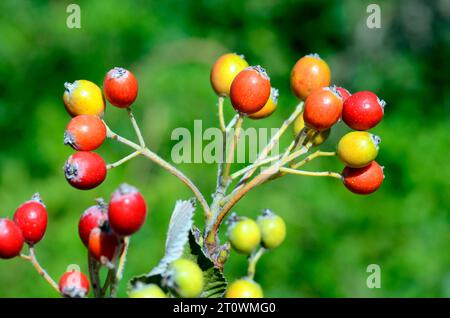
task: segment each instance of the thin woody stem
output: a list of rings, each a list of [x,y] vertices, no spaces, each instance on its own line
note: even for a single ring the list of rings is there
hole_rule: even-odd
[[[315,159],[315,158],[329,156],[335,156],[336,154],[336,152],[324,152],[319,150],[308,156],[304,159],[292,165],[292,166],[289,168],[296,169]]]
[[[238,171],[237,171],[230,176],[231,179],[235,179],[244,174],[248,171],[252,169],[257,168],[261,166],[274,161],[280,159],[281,155],[275,155],[258,162],[256,162]]]
[[[127,112],[134,129],[139,141],[141,148],[145,148],[146,147],[145,142],[140,129],[133,114],[131,110],[131,108],[127,108]]]
[[[224,103],[224,97],[220,96],[218,100],[218,112],[220,127],[221,130],[224,134],[226,131],[225,121],[224,114],[224,109],[223,111]]]
[[[95,298],[100,298],[104,296],[104,294],[102,290],[101,290],[99,274],[99,264],[92,255],[88,251],[88,266],[90,279]]]
[[[131,148],[141,152],[141,154],[160,166],[178,178],[189,187],[199,201],[205,213],[206,218],[210,215],[210,209],[205,199],[198,188],[193,184],[193,182],[180,171],[169,163],[147,148],[143,148],[139,145],[115,133],[105,124],[107,129],[107,137],[126,145]]]
[[[36,270],[40,276],[42,276],[53,289],[58,293],[60,293],[58,284],[55,282],[40,264],[37,259],[35,253],[34,249],[31,245],[29,248],[29,256],[21,254],[21,258],[30,261],[30,262]]]
[[[289,126],[299,115],[303,110],[304,103],[302,100],[296,107],[293,113],[289,117],[289,118],[285,120],[275,135],[271,139],[264,149],[260,153],[254,163],[256,163],[265,159],[273,148],[279,141],[279,140],[285,132]],[[243,186],[244,183],[252,176],[256,169],[256,167],[251,169],[245,173],[236,186],[235,190]]]
[[[259,260],[266,250],[262,247],[261,246],[258,250],[249,257],[248,268],[247,275],[250,279],[254,279],[254,277],[256,270],[256,265]]]
[[[222,176],[222,185],[227,184],[231,167],[231,163],[232,163],[235,151],[236,146],[238,142],[241,131],[243,121],[244,117],[240,114],[237,120],[234,133],[233,139],[231,143],[227,158],[225,164],[224,170]]]
[[[307,171],[297,170],[290,168],[281,167],[279,172],[284,172],[289,174],[293,174],[305,176],[325,177],[331,177],[339,179],[342,179],[342,175],[338,173],[334,172],[327,171],[323,172],[315,172]]]
[[[130,237],[125,237],[124,240],[124,248],[122,253],[119,259],[116,273],[116,277],[119,281],[121,280],[123,276],[123,272],[126,260],[128,250],[130,243]]]
[[[107,169],[109,170],[119,166],[124,163],[140,155],[141,154],[141,150],[137,150],[129,155],[113,163],[107,165]]]

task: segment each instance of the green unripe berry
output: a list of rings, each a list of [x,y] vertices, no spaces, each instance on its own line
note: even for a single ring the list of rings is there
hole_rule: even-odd
[[[188,259],[182,258],[176,260],[169,265],[168,270],[166,275],[167,277],[168,286],[172,288],[180,297],[185,298],[192,298],[199,297],[203,289],[204,285],[203,273],[199,266],[194,262]]]
[[[230,241],[232,247],[238,252],[244,254],[249,254],[259,246],[261,241],[261,233],[257,223],[253,220],[248,218],[241,218],[231,222],[229,226],[227,234]]]
[[[227,298],[264,298],[263,291],[259,284],[249,278],[244,278],[237,280],[230,284],[227,289],[225,296]]]
[[[257,220],[261,233],[263,247],[269,249],[273,249],[279,246],[284,240],[286,236],[286,225],[283,219],[269,210],[265,210],[261,216]]]
[[[147,285],[142,285],[129,292],[129,298],[167,298],[167,296],[161,288],[155,284],[151,284]]]

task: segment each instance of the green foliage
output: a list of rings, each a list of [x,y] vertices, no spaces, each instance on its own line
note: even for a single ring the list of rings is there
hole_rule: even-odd
[[[47,236],[36,248],[38,258],[54,278],[58,280],[69,264],[78,264],[87,273],[86,251],[78,237],[77,226],[80,214],[99,197],[109,198],[110,193],[123,181],[138,186],[150,204],[148,222],[132,239],[120,295],[125,297],[126,283],[133,275],[146,272],[163,257],[166,231],[174,203],[193,196],[174,176],[141,158],[111,171],[102,187],[85,192],[72,189],[63,178],[62,165],[72,151],[62,145],[62,135],[69,118],[62,104],[63,82],[84,78],[100,84],[106,71],[114,66],[123,66],[134,71],[139,81],[140,91],[134,111],[151,148],[169,160],[173,142],[169,137],[175,127],[193,128],[193,119],[203,119],[203,127],[217,126],[215,96],[209,84],[209,70],[215,59],[226,51],[244,53],[251,64],[260,64],[267,68],[274,86],[280,89],[279,109],[270,118],[259,121],[246,121],[243,126],[278,127],[297,103],[289,87],[289,71],[298,58],[315,51],[328,62],[332,70],[332,82],[354,91],[370,89],[387,101],[385,120],[372,131],[382,138],[379,161],[385,167],[386,179],[381,189],[374,195],[362,197],[351,194],[336,180],[289,176],[255,189],[234,208],[241,215],[255,217],[265,208],[275,209],[287,222],[287,236],[285,242],[258,262],[255,280],[260,283],[267,297],[303,297],[322,296],[363,297],[450,296],[450,255],[447,251],[450,238],[450,168],[448,162],[450,115],[449,64],[450,47],[448,6],[445,1],[378,1],[382,10],[382,29],[369,29],[365,26],[367,1],[260,1],[191,0],[169,1],[77,1],[81,8],[81,29],[67,29],[66,1],[26,1],[4,0],[0,2],[0,185],[1,217],[12,215],[19,204],[39,190],[50,213]],[[25,261],[0,261],[0,297],[58,297]],[[180,169],[193,179],[208,199],[215,186],[216,164],[181,164]],[[124,112],[108,105],[105,118],[113,129],[131,138],[133,132]],[[233,252],[224,272],[230,282],[246,274],[246,258]],[[367,266],[373,263],[380,264],[382,272],[382,289],[366,288]],[[120,159],[129,149],[108,141],[98,152],[109,162]],[[340,171],[343,165],[332,158],[323,158],[311,164],[311,169]],[[340,123],[321,149],[330,150],[347,130]],[[226,115],[230,119],[233,112],[227,100]],[[198,212],[194,220],[201,226],[202,216]],[[286,137],[282,143],[283,148],[291,141]]]

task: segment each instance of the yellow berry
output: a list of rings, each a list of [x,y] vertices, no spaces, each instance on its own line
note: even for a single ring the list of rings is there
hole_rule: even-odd
[[[73,83],[65,83],[65,89],[63,96],[64,105],[69,114],[73,117],[80,115],[93,115],[102,116],[105,109],[105,101],[103,97],[101,89],[95,83],[85,80],[78,80]]]
[[[211,71],[210,78],[211,84],[213,88],[217,95],[222,96],[228,96],[230,92],[231,83],[239,72],[249,66],[243,55],[239,55],[235,53],[227,53],[218,58],[213,67]]]
[[[241,218],[230,225],[227,233],[232,247],[238,252],[244,254],[249,254],[259,246],[261,241],[261,233],[257,223],[253,220],[248,218]]]
[[[279,92],[278,94],[278,89],[272,87],[271,90],[271,94],[268,100],[262,109],[261,109],[255,113],[249,115],[247,116],[253,119],[260,119],[265,118],[269,116],[276,110],[278,102],[278,98]]]
[[[360,168],[366,166],[372,162],[377,156],[379,148],[380,138],[365,131],[353,131],[343,136],[339,142],[337,148],[337,154],[341,161],[347,166],[354,168]]]
[[[203,289],[204,285],[203,273],[199,266],[194,262],[188,259],[180,258],[170,264],[168,270],[169,282],[169,286],[173,288],[180,297],[185,298],[192,298],[199,297]]]
[[[262,216],[258,217],[257,221],[260,229],[261,230],[262,244],[265,248],[269,249],[273,249],[279,246],[284,240],[286,236],[286,225],[283,219],[269,210],[265,210]]]
[[[161,288],[155,284],[148,284],[150,285],[145,285],[139,286],[135,289],[129,292],[129,298],[167,298],[167,296]]]
[[[230,284],[227,289],[225,296],[227,298],[262,298],[264,297],[262,289],[259,284],[249,278],[243,278],[238,280],[237,280]]]

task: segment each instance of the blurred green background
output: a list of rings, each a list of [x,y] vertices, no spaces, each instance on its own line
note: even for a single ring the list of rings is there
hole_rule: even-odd
[[[387,101],[385,119],[373,131],[383,139],[378,161],[385,166],[386,179],[381,189],[370,197],[350,194],[337,180],[289,176],[260,187],[253,191],[234,208],[237,213],[255,217],[266,207],[285,217],[289,235],[281,247],[263,257],[257,267],[256,279],[270,297],[450,297],[450,167],[449,163],[450,125],[449,57],[450,51],[450,1],[380,1],[382,29],[368,29],[366,25],[368,1],[277,1],[263,0],[241,1],[206,0],[158,1],[77,1],[81,8],[81,29],[67,29],[66,24],[68,1],[26,1],[4,0],[0,2],[0,217],[11,217],[17,206],[38,190],[46,202],[50,217],[46,237],[36,248],[38,258],[56,280],[69,264],[78,264],[87,272],[86,251],[78,237],[77,225],[80,214],[100,196],[106,198],[122,182],[129,182],[142,190],[149,203],[149,218],[142,230],[133,237],[121,293],[124,297],[126,282],[131,276],[149,271],[162,256],[168,221],[176,200],[189,198],[193,195],[179,180],[141,157],[110,172],[105,183],[90,192],[72,189],[63,178],[62,166],[72,150],[62,144],[63,131],[70,118],[64,109],[61,98],[65,81],[88,79],[100,85],[107,70],[115,66],[122,66],[134,71],[140,83],[139,96],[134,110],[149,146],[165,158],[170,159],[172,130],[177,127],[193,128],[193,119],[201,119],[204,127],[217,126],[216,97],[209,85],[210,68],[217,57],[226,52],[242,52],[251,64],[264,65],[271,76],[272,85],[280,89],[279,109],[271,117],[262,121],[245,121],[246,126],[277,127],[292,111],[297,102],[289,88],[290,69],[302,55],[318,52],[332,68],[332,82],[353,91],[370,89]],[[52,297],[57,296],[26,260],[0,261],[0,297]],[[216,164],[183,164],[179,167],[195,181],[209,199],[215,185]],[[131,126],[123,110],[108,106],[105,117],[112,129],[134,139]],[[233,280],[246,274],[246,258],[233,252],[225,271],[228,279]],[[99,151],[109,163],[129,153],[124,146],[108,141]],[[369,264],[381,265],[381,289],[366,288],[366,269]],[[337,159],[323,158],[311,165],[311,170],[343,169]],[[346,129],[340,123],[322,149],[331,150]],[[287,132],[281,146],[290,143],[291,134]],[[231,118],[233,111],[227,102],[227,118]],[[201,213],[197,213],[197,224],[202,226]]]

